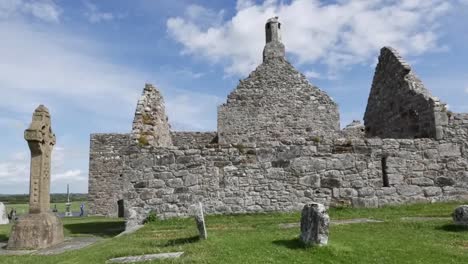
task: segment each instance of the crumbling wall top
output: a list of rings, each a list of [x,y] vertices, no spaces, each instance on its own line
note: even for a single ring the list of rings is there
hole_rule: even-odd
[[[136,141],[141,145],[166,146],[172,146],[172,140],[170,132],[170,126],[168,122],[168,118],[165,112],[165,107],[163,98],[159,90],[150,84],[146,84],[142,95],[137,104],[132,130],[132,135],[135,141]]]

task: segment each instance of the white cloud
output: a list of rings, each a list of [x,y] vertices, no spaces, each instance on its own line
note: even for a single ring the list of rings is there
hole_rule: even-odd
[[[110,12],[101,12],[96,5],[93,4],[87,1],[84,3],[87,10],[84,14],[87,18],[89,22],[94,23],[98,23],[102,22],[111,21],[115,19],[123,18],[124,16],[121,14],[114,14]]]
[[[5,161],[0,162],[0,180],[2,184],[2,188],[0,192],[8,192],[7,186],[14,186],[15,193],[19,191],[23,193],[27,193],[29,189],[30,173],[30,152],[22,151],[13,154]],[[75,186],[79,186],[79,189],[84,189],[82,185],[87,183],[87,174],[79,169],[70,169],[66,161],[73,158],[75,151],[69,151],[60,146],[55,146],[52,152],[51,169],[51,185],[52,189],[63,193],[63,187],[68,183]]]
[[[317,79],[321,78],[321,77],[320,73],[319,73],[315,71],[307,71],[303,73],[305,74],[304,75],[308,78],[313,79]]]
[[[354,64],[371,63],[380,48],[388,45],[397,48],[403,55],[411,53],[417,55],[439,48],[438,37],[438,19],[449,12],[453,7],[449,2],[442,0],[366,0],[360,1],[342,0],[332,4],[326,4],[317,0],[296,0],[288,4],[274,0],[265,1],[261,4],[246,0],[239,0],[236,7],[238,12],[229,20],[221,24],[218,18],[223,16],[223,12],[206,11],[213,22],[207,27],[205,22],[201,27],[193,16],[173,17],[167,20],[168,35],[183,45],[183,54],[187,54],[204,57],[213,62],[226,64],[226,73],[246,75],[261,61],[261,52],[264,45],[264,23],[270,17],[278,15],[282,24],[283,38],[287,51],[296,58],[299,63],[322,63],[327,65],[331,75],[343,68]],[[452,1],[453,5],[459,4]]]
[[[217,111],[216,113],[217,106],[223,103],[223,99],[216,96],[204,94],[187,92],[188,91],[177,91],[166,99],[166,110],[169,115],[169,122],[174,130],[185,131],[204,131],[208,130],[212,131],[216,130]]]
[[[86,175],[80,170],[75,170],[68,170],[61,173],[54,174],[52,177],[52,182],[59,181],[73,182],[78,181],[86,181],[87,179]]]
[[[29,15],[41,20],[48,22],[59,22],[62,11],[56,3],[52,0],[0,0],[0,19],[11,18],[22,16]]]
[[[0,109],[7,109],[14,112],[25,113],[28,117],[39,104],[45,104],[54,116],[55,111],[65,111],[58,108],[62,102],[99,115],[119,119],[128,119],[128,127],[130,127],[137,100],[146,82],[150,82],[161,88],[167,102],[179,101],[183,97],[211,98],[209,96],[184,90],[171,88],[159,83],[169,83],[161,76],[109,62],[102,53],[105,47],[86,39],[51,30],[49,31],[19,22],[8,23],[0,21],[0,35],[4,37],[0,43],[0,91],[3,97],[10,100],[0,100]],[[183,101],[189,104],[192,112],[202,113],[206,116],[185,116],[177,114],[186,106],[172,107],[168,114],[171,120],[177,121],[182,127],[191,127],[198,119],[202,119],[201,124],[207,124],[207,114],[212,120],[217,118],[210,113],[215,113],[216,105],[210,104],[211,108],[208,112],[205,100],[193,101]],[[204,74],[181,68],[180,73],[189,78],[200,78]],[[215,102],[209,98],[207,102]]]

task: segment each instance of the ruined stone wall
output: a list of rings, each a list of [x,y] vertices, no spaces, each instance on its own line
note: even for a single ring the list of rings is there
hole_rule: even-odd
[[[117,201],[122,198],[125,187],[123,179],[123,170],[122,157],[126,152],[130,145],[136,146],[132,141],[131,134],[91,134],[90,145],[89,174],[88,181],[88,199],[89,215],[95,215],[112,216],[116,217],[118,212]]]
[[[225,146],[213,145],[197,149],[161,148],[131,148],[132,151],[120,156],[123,160],[122,172],[129,188],[123,195],[130,213],[133,217],[130,221],[140,222],[152,209],[161,218],[187,215],[191,205],[199,201],[203,202],[207,212],[211,214],[280,211],[288,211],[300,209],[305,203],[313,201],[333,205],[348,205],[358,207],[373,207],[411,202],[425,202],[468,199],[468,163],[466,157],[466,144],[461,141],[436,141],[429,139],[341,139],[331,140],[323,139],[319,142],[303,145],[248,147],[240,145],[234,148]]]
[[[142,94],[137,104],[132,129],[132,138],[141,145],[164,146],[172,146],[172,138],[170,132],[170,126],[168,122],[168,118],[165,112],[165,107],[163,98],[159,90],[150,84],[146,84]]]
[[[177,132],[171,132],[172,140],[174,146],[184,147],[189,147],[204,146],[211,143],[217,143],[217,132],[181,132],[175,131]]]
[[[431,138],[440,139],[444,137],[442,128],[448,124],[448,118],[444,103],[443,105],[437,98],[432,96],[412,70],[410,66],[402,59],[394,49],[385,46],[381,51],[375,73],[364,118],[366,130],[366,135],[370,137],[393,138]]]
[[[322,132],[327,133],[339,130],[339,115],[337,106],[326,93],[311,85],[303,74],[299,73],[292,65],[283,58],[272,58],[265,61],[245,79],[241,81],[238,86],[228,97],[227,102],[218,108],[218,130],[219,142],[224,144],[255,143],[276,141],[285,143],[300,142],[309,135]]]

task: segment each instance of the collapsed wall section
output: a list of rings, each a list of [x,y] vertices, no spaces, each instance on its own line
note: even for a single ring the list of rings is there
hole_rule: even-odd
[[[160,92],[152,84],[146,84],[142,95],[137,104],[132,129],[132,138],[141,145],[164,146],[172,146],[172,138],[170,132],[170,126],[168,122],[168,118],[165,111],[165,107],[163,98]]]
[[[396,138],[432,138],[439,139],[443,138],[443,127],[447,125],[448,119],[445,104],[441,103],[437,98],[432,96],[412,70],[410,66],[406,63],[394,49],[385,46],[381,51],[375,73],[364,118],[367,137]]]
[[[468,198],[468,168],[466,146],[461,141],[436,141],[429,139],[344,139],[324,140],[314,145],[285,145],[273,147],[217,147],[213,145],[207,147],[194,149],[164,148],[154,149],[136,148],[122,156],[124,178],[130,179],[128,183],[129,189],[124,196],[128,204],[130,220],[133,224],[141,222],[151,210],[161,218],[189,215],[191,205],[202,202],[208,214],[218,214],[299,210],[304,204],[312,201],[332,205],[363,207],[371,207],[412,202],[429,202],[451,200],[462,200]]]
[[[265,61],[245,79],[241,81],[237,87],[228,97],[227,102],[218,108],[218,135],[220,144],[260,143],[265,142],[294,142],[314,134],[326,134],[339,130],[339,114],[337,104],[325,93],[309,83],[306,77],[300,73],[288,62],[283,58],[274,57]]]

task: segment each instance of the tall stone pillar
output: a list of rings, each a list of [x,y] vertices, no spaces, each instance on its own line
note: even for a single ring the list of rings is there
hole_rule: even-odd
[[[13,225],[8,244],[8,249],[36,249],[45,248],[64,241],[63,230],[63,225],[58,217],[50,212],[50,174],[52,149],[56,142],[54,133],[52,133],[50,115],[46,106],[40,105],[33,114],[32,121],[28,129],[25,130],[24,136],[29,146],[31,153],[30,180],[30,191],[29,214],[23,216]]]

